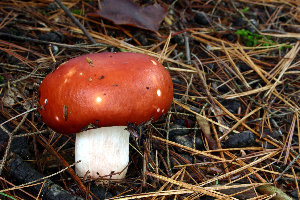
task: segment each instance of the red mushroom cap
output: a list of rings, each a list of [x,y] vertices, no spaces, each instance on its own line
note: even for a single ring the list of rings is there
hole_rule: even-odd
[[[52,73],[45,78],[39,88],[39,111],[44,122],[55,131],[62,134],[70,134],[77,133],[89,128],[112,126],[126,126],[128,122],[138,124],[145,122],[151,119],[155,121],[164,113],[168,111],[171,105],[173,97],[173,84],[169,73],[158,61],[144,54],[125,52],[119,53],[98,53],[85,55],[74,58],[62,64]]]

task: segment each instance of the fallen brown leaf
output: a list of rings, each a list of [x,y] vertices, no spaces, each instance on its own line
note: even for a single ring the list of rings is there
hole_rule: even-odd
[[[155,4],[144,7],[141,7],[129,0],[104,0],[101,4],[102,9],[96,12],[87,14],[91,16],[104,18],[113,22],[118,25],[129,25],[157,32],[160,24],[168,12],[168,9],[164,8],[159,4]]]

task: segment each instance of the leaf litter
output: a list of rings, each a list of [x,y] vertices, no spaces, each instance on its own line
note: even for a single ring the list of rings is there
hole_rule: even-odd
[[[131,11],[159,3],[161,8],[169,7],[170,12],[166,17],[168,22],[155,21],[160,26],[152,29],[158,34],[152,34],[150,27],[144,28],[130,21],[135,27],[119,26],[102,17],[98,19],[72,13],[86,28],[86,33],[76,26],[61,9],[48,10],[49,2],[27,1],[17,5],[7,1],[1,2],[0,47],[1,69],[0,73],[1,115],[1,133],[0,150],[2,154],[1,171],[1,195],[18,199],[36,199],[42,196],[50,184],[76,199],[104,198],[123,199],[203,199],[209,197],[228,199],[290,199],[300,195],[298,182],[300,175],[299,149],[300,145],[299,100],[299,16],[297,12],[298,2],[289,0],[284,3],[275,0],[271,2],[257,1],[248,4],[243,1],[182,1],[134,1],[135,7]],[[133,129],[139,137],[131,138],[129,171],[126,178],[120,182],[109,180],[109,184],[95,186],[94,181],[85,177],[80,179],[73,170],[74,136],[62,136],[52,131],[45,126],[36,111],[37,88],[44,77],[58,67],[56,62],[63,62],[78,55],[103,51],[128,51],[144,53],[160,60],[169,71],[174,82],[174,100],[170,112],[156,123],[146,123]],[[96,1],[62,2],[67,8],[81,10],[85,13],[96,13],[98,5]],[[46,35],[51,39],[58,36],[57,31],[64,36],[60,41],[48,41],[39,36]],[[253,24],[249,26],[249,19],[260,21],[253,35]],[[40,178],[22,179],[29,173],[35,173]],[[248,36],[244,37],[236,31],[245,29]],[[147,41],[141,46],[136,46],[142,37]],[[97,44],[91,44],[87,33],[95,40]],[[198,20],[199,16],[206,18],[208,23]],[[42,181],[51,178],[52,183]],[[152,11],[153,20],[157,13]],[[10,101],[4,100],[10,96]]]

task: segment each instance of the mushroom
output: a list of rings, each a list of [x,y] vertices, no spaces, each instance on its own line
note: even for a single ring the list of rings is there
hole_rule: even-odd
[[[138,125],[144,122],[151,121],[156,121],[163,114],[167,113],[171,105],[173,97],[173,84],[169,73],[158,61],[149,56],[143,54],[127,52],[115,53],[106,52],[83,55],[72,59],[60,65],[54,72],[47,75],[41,84],[39,90],[39,101],[38,110],[44,122],[55,131],[62,134],[72,134],[76,133],[75,152],[75,161],[82,161],[75,166],[76,173],[80,177],[84,177],[88,170],[91,178],[95,179],[101,176],[107,176],[114,172],[111,179],[121,179],[125,177],[129,160],[129,133],[126,129],[128,123]]]

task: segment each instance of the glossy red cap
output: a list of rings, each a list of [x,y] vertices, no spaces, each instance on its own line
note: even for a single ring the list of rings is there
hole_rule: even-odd
[[[44,122],[55,131],[62,134],[70,134],[77,133],[90,128],[113,126],[126,126],[128,122],[138,124],[149,120],[156,121],[163,113],[167,113],[171,105],[173,97],[173,84],[169,73],[158,61],[151,57],[143,54],[126,52],[118,53],[98,53],[85,55],[74,58],[62,64],[52,73],[47,76],[40,85],[39,92],[39,111]]]

